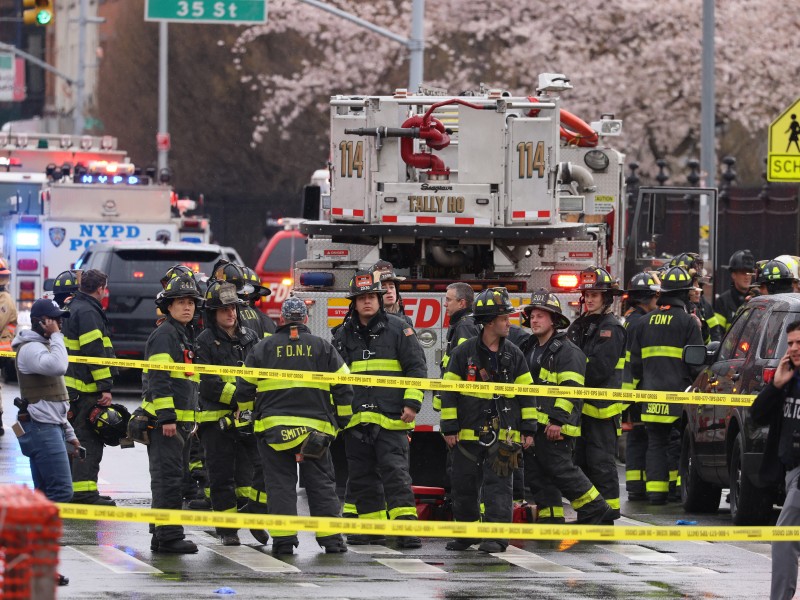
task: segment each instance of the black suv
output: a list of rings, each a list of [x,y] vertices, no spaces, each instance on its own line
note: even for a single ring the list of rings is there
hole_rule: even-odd
[[[158,316],[154,301],[156,295],[162,288],[160,280],[168,269],[177,264],[183,264],[200,273],[211,275],[211,270],[216,261],[222,258],[241,264],[241,259],[232,249],[210,244],[175,242],[164,243],[147,241],[142,242],[98,243],[87,248],[75,264],[76,269],[98,269],[108,274],[108,295],[103,301],[110,326],[111,339],[116,355],[121,358],[140,359],[144,357],[145,343],[154,328]]]
[[[732,520],[737,525],[761,524],[771,520],[773,503],[780,500],[778,487],[762,485],[758,476],[769,427],[754,425],[748,407],[698,404],[685,406],[681,424],[683,433],[680,466],[683,506],[688,512],[715,512],[719,507],[722,488],[729,488]],[[786,351],[786,325],[800,318],[800,294],[781,294],[757,297],[749,301],[733,322],[731,328],[717,348],[709,348],[707,365],[694,382],[693,390],[705,393],[738,394],[756,395],[772,378],[779,361]],[[688,362],[692,362],[688,350],[685,354]]]

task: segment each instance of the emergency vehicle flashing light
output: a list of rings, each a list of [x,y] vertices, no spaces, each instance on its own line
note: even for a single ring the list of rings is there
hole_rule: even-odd
[[[334,273],[324,272],[310,272],[306,273],[302,273],[300,277],[300,285],[304,287],[329,287],[333,286],[335,278]]]
[[[19,158],[7,157],[0,157],[0,167],[21,167],[22,163]]]
[[[88,166],[87,170],[88,174],[109,175],[133,175],[135,170],[133,163],[123,163],[104,161],[91,161]]]
[[[15,238],[17,249],[39,249],[41,241],[41,230],[37,228],[26,227],[17,229]]]
[[[573,273],[555,273],[550,276],[550,283],[551,287],[565,290],[576,289],[579,283],[579,278],[577,274]]]

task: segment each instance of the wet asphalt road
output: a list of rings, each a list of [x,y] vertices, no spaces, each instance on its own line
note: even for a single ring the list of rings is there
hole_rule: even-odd
[[[224,548],[208,530],[187,529],[188,537],[200,546],[199,554],[184,557],[150,553],[150,537],[145,524],[109,522],[65,521],[60,571],[71,578],[70,586],[59,588],[58,599],[130,598],[145,599],[179,596],[185,598],[393,598],[540,598],[544,599],[659,598],[767,598],[771,564],[768,543],[709,543],[705,542],[605,543],[514,542],[505,554],[486,555],[475,550],[460,553],[445,551],[445,539],[426,539],[419,550],[397,550],[390,539],[386,546],[352,547],[347,554],[325,555],[314,541],[313,534],[302,532],[295,556],[277,559],[269,554],[270,546],[260,547],[247,531],[240,532],[242,547]],[[120,506],[149,507],[149,479],[145,447],[138,445],[133,449],[107,448],[100,475],[100,492],[112,496]],[[0,440],[0,483],[27,483],[31,482],[27,459],[21,455],[10,427],[17,412],[11,402],[18,388],[7,383],[2,386],[5,434]],[[673,525],[677,519],[693,519],[701,525],[731,525],[724,503],[719,515],[686,515],[678,505],[651,507],[645,503],[626,503],[622,492],[625,523]],[[133,394],[123,400],[131,409],[137,402]]]

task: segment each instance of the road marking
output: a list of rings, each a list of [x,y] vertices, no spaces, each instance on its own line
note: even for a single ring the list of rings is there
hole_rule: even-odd
[[[302,582],[294,584],[299,587],[315,588],[319,588],[320,586],[316,584],[307,582]]]
[[[158,569],[131,556],[125,552],[113,546],[103,545],[97,546],[89,546],[79,547],[69,546],[69,548],[89,558],[95,562],[115,573],[134,574],[160,574],[163,572]]]
[[[445,574],[445,571],[434,566],[426,563],[419,559],[390,559],[377,559],[377,562],[394,570],[404,574],[412,575],[431,574],[435,573],[440,574]]]
[[[627,558],[634,562],[676,562],[675,558],[669,554],[659,552],[642,546],[630,544],[615,544],[613,545],[596,545],[596,547],[604,551],[610,550]]]
[[[196,535],[204,540],[204,545],[217,554],[257,572],[270,573],[300,573],[300,569],[261,551],[248,546],[224,546],[218,538],[206,532],[202,532]]]
[[[382,545],[348,545],[348,551],[358,554],[375,554],[398,555],[402,555],[402,552],[392,549]]]
[[[694,575],[717,575],[721,573],[703,567],[691,566],[662,566],[653,566],[652,569],[661,572],[666,572],[675,574]]]
[[[513,546],[508,546],[505,552],[501,553],[492,553],[491,555],[495,557],[506,561],[514,565],[539,574],[571,574],[582,573],[581,571],[553,562],[533,553],[527,551]]]

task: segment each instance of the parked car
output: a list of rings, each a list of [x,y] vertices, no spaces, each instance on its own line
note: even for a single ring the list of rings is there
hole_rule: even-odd
[[[258,308],[267,315],[276,320],[280,317],[280,312],[283,301],[288,297],[293,285],[293,271],[295,263],[307,257],[306,236],[296,229],[281,230],[275,234],[264,249],[254,269],[260,279],[263,286],[270,289],[271,294],[259,301]]]
[[[775,501],[781,501],[782,490],[775,486],[765,486],[758,476],[769,428],[756,425],[751,421],[749,407],[699,404],[685,406],[682,421],[682,449],[679,470],[681,479],[683,507],[690,512],[715,512],[719,507],[722,488],[729,488],[732,521],[738,525],[762,524],[771,520]],[[733,322],[730,329],[718,347],[710,348],[706,359],[707,365],[694,382],[693,391],[708,393],[756,395],[772,379],[780,359],[787,350],[786,325],[800,318],[800,294],[781,294],[769,296],[760,296],[750,300]],[[699,361],[691,359],[688,346],[684,354],[687,363],[702,364],[702,352]]]
[[[140,359],[144,357],[145,343],[155,326],[158,315],[154,300],[156,295],[162,288],[160,280],[168,269],[177,264],[186,265],[196,272],[211,275],[212,266],[221,258],[239,258],[232,249],[216,245],[179,242],[144,242],[97,243],[87,248],[75,264],[76,269],[98,269],[108,274],[108,293],[102,302],[109,320],[112,343],[117,356],[123,358]]]

